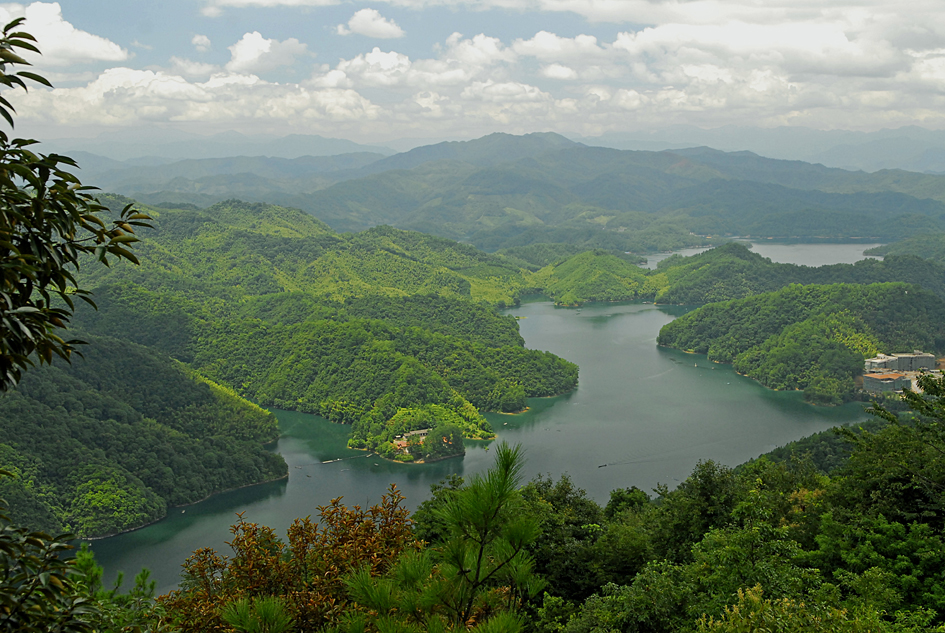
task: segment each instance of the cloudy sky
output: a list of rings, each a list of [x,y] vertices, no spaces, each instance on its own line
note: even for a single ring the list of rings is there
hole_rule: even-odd
[[[172,127],[191,132],[310,133],[371,143],[400,138],[468,138],[495,131],[518,133],[547,130],[592,136],[611,131],[631,132],[680,124],[712,128],[730,124],[870,130],[913,124],[945,129],[945,4],[939,0],[661,0],[125,0],[65,0],[58,3],[0,4],[0,21],[22,16],[45,54],[34,65],[57,86],[55,90],[32,89],[28,95],[4,93],[19,111],[18,128],[38,137],[82,136],[120,127]]]

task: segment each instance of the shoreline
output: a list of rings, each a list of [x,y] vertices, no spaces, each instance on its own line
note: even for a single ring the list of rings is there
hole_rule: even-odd
[[[276,478],[212,492],[201,499],[192,502],[167,507],[165,514],[159,518],[139,526],[104,535],[76,537],[78,541],[85,541],[89,542],[106,539],[133,532],[161,522],[169,516],[172,509],[183,508],[189,507],[203,502],[217,495],[265,484],[288,479],[289,474],[288,472],[284,475]]]
[[[757,379],[733,369],[734,373],[739,376],[747,378],[751,380],[765,389],[772,392],[780,392],[803,393],[805,389],[776,389],[768,386]],[[657,347],[668,349],[688,354],[700,355],[705,357],[707,361],[715,364],[733,366],[734,363],[709,359],[707,354],[690,350],[685,350],[666,345],[657,344]],[[842,406],[854,402],[866,402],[867,400],[860,400],[857,396],[850,400],[843,400],[837,404],[819,403],[804,399],[804,403],[809,406],[829,408]],[[858,396],[865,392],[861,389],[854,394]]]

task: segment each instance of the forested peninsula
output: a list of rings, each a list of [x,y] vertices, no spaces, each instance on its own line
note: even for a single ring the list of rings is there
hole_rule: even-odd
[[[945,232],[932,232],[915,235],[867,250],[864,254],[871,255],[884,256],[911,255],[933,261],[938,264],[945,264]]]
[[[853,380],[863,372],[863,360],[881,351],[905,351],[920,349],[940,352],[945,350],[945,302],[934,294],[917,286],[900,283],[868,284],[792,285],[777,291],[731,301],[708,304],[662,327],[657,344],[708,355],[709,360],[733,363],[736,370],[774,389],[803,389],[806,399],[821,404],[837,404],[852,397],[856,388]]]

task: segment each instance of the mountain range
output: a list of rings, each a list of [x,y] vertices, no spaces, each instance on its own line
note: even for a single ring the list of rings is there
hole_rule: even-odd
[[[890,169],[874,173],[856,172],[809,163],[766,158],[750,152],[725,152],[705,147],[656,152],[621,150],[583,145],[551,132],[519,136],[495,134],[471,141],[438,143],[389,156],[380,153],[356,152],[325,156],[189,159],[162,165],[118,165],[108,160],[81,155],[84,181],[159,207],[204,207],[232,198],[298,208],[311,213],[337,231],[356,231],[382,224],[439,235],[491,250],[541,243],[566,243],[578,246],[639,253],[706,245],[735,236],[813,241],[853,239],[891,241],[945,228],[945,177]]]

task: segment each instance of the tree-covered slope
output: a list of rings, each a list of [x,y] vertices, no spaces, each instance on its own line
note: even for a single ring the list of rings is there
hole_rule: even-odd
[[[582,252],[558,259],[524,279],[528,285],[521,291],[538,290],[564,305],[574,305],[591,301],[619,301],[640,299],[662,303],[695,305],[741,298],[777,290],[793,283],[806,284],[906,282],[918,285],[945,299],[945,266],[911,256],[889,256],[885,260],[865,259],[855,264],[841,264],[813,267],[776,263],[755,253],[739,243],[730,243],[689,257],[675,255],[660,262],[655,270],[644,270],[611,253],[599,250]],[[513,260],[518,250],[505,251]],[[538,253],[555,251],[543,247]]]
[[[268,294],[285,291],[301,291],[340,298],[375,294],[402,295],[432,293],[511,302],[516,291],[523,286],[522,269],[507,259],[444,238],[381,226],[355,234],[338,234],[303,211],[278,206],[229,200],[202,210],[149,208],[159,228],[142,234],[147,238],[140,246],[138,258],[149,263],[137,270],[129,265],[91,271],[90,280],[99,285],[121,282],[128,277],[153,289],[185,283],[209,293],[234,296]],[[116,205],[128,199],[117,197]]]
[[[126,341],[85,335],[89,344],[71,365],[60,364],[31,371],[17,389],[0,396],[0,466],[20,475],[12,484],[17,492],[9,501],[12,516],[26,524],[58,533],[63,527],[81,536],[100,536],[138,527],[164,516],[168,506],[192,503],[213,493],[286,476],[287,468],[282,458],[263,449],[262,445],[278,438],[276,417],[158,352]]]
[[[878,352],[892,353],[920,349],[935,352],[945,351],[945,302],[929,292],[908,284],[890,283],[864,285],[842,284],[801,286],[792,285],[777,291],[731,301],[708,304],[664,326],[657,339],[660,345],[708,355],[711,361],[734,363],[735,369],[774,389],[803,389],[807,398],[817,402],[832,403],[851,396],[854,391],[854,378],[862,373],[864,359]]]
[[[931,260],[938,264],[945,264],[945,234],[940,231],[917,235],[895,242],[870,249],[864,254],[883,256],[913,256]]]
[[[503,249],[497,253],[507,258],[520,267],[536,271],[546,266],[560,262],[567,258],[581,253],[588,250],[576,245],[558,242],[559,243],[534,243],[529,245]],[[615,250],[609,252],[630,263],[637,264],[644,264],[647,258]]]
[[[603,301],[627,301],[652,293],[648,283],[650,279],[641,268],[607,252],[596,250],[578,254],[556,264],[549,265],[536,273],[531,281],[558,304],[565,305],[577,305],[584,302]]]
[[[655,297],[658,302],[680,304],[699,304],[746,297],[754,294],[773,291],[792,283],[811,284],[850,283],[863,284],[900,281],[919,285],[945,299],[945,267],[913,257],[890,256],[884,260],[865,259],[853,264],[841,264],[813,267],[776,263],[751,251],[743,245],[733,243],[689,257],[675,255],[660,262],[652,275],[660,280],[652,282],[659,290]]]
[[[513,300],[529,273],[507,259],[434,236],[380,226],[355,235],[337,235],[298,210],[230,201],[202,210],[155,210],[156,226],[138,249],[142,265],[97,272],[95,290],[100,310],[82,310],[76,321],[95,332],[117,332],[118,336],[153,347],[188,364],[197,372],[263,404],[316,413],[336,422],[352,424],[352,445],[376,449],[406,429],[403,420],[431,422],[421,413],[436,405],[453,413],[436,424],[460,427],[471,438],[492,433],[479,410],[516,411],[525,407],[525,397],[554,395],[572,389],[577,382],[577,367],[553,355],[525,349],[515,319],[473,299]]]

